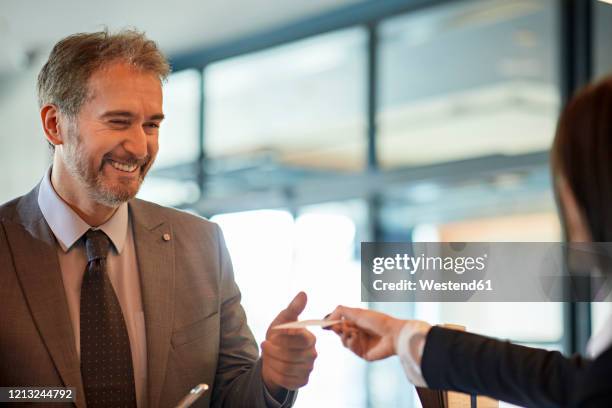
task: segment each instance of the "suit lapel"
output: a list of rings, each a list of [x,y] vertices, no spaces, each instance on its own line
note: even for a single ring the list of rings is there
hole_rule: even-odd
[[[153,408],[158,406],[165,376],[173,324],[174,298],[174,244],[170,223],[159,219],[159,214],[155,214],[148,205],[138,200],[131,200],[130,205],[130,211],[132,216],[134,239],[139,269],[146,329],[147,345],[148,377],[148,407]]]
[[[75,346],[75,342],[57,254],[57,245],[50,230],[43,217],[37,204],[38,187],[21,199],[17,209],[19,220],[3,222],[14,261],[15,268],[35,323],[64,384],[76,388],[76,406],[85,407],[83,387],[80,370],[80,365]]]

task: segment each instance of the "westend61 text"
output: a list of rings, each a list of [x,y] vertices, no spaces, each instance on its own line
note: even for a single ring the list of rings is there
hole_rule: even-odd
[[[414,291],[418,290],[425,291],[493,291],[491,280],[473,280],[469,282],[454,282],[452,281],[438,282],[434,280],[421,279],[417,282],[404,279],[396,282],[384,282],[381,280],[377,280],[373,281],[373,289],[377,291]]]

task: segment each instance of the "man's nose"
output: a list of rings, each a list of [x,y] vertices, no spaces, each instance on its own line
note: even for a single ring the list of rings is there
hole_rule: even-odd
[[[131,131],[126,139],[123,144],[124,149],[136,158],[141,159],[145,158],[148,154],[147,135],[142,127],[138,126]]]

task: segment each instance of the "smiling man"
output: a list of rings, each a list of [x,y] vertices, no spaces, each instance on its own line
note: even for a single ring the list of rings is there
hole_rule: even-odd
[[[218,226],[202,218],[134,198],[157,155],[160,124],[164,120],[162,84],[169,72],[169,65],[154,43],[137,31],[124,31],[114,34],[103,32],[70,35],[56,44],[39,75],[38,88],[42,126],[48,142],[53,147],[53,163],[40,183],[31,192],[0,207],[0,386],[75,387],[77,407],[173,407],[195,384],[206,383],[212,388],[196,406],[259,407],[291,406],[298,388],[306,384],[316,356],[314,335],[305,330],[268,330],[261,357],[247,323],[225,244]],[[296,320],[306,305],[306,295],[300,292],[270,326]]]

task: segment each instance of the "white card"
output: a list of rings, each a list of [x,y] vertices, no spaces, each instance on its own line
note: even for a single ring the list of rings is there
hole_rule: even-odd
[[[305,320],[299,321],[291,322],[275,326],[271,329],[297,329],[304,328],[312,326],[315,326],[323,328],[328,327],[341,322],[341,320]]]

